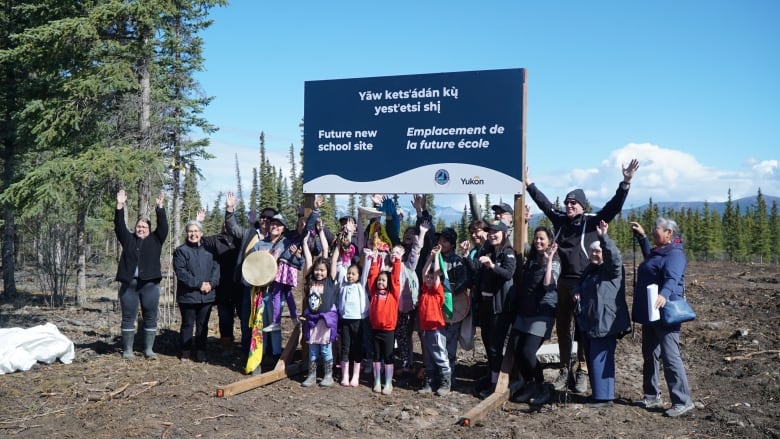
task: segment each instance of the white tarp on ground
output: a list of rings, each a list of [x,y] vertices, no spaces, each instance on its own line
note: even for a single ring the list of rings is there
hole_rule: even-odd
[[[27,371],[38,361],[49,364],[58,359],[65,364],[70,364],[75,356],[74,343],[61,333],[54,324],[46,323],[46,324],[26,329],[18,328],[0,328],[0,374],[18,371]]]

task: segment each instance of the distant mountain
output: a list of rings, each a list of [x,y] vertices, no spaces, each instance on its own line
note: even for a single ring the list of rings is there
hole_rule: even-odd
[[[679,211],[683,209],[687,209],[703,211],[705,202],[661,202],[655,203],[660,211],[666,209],[670,209],[674,211]],[[741,212],[743,215],[747,208],[754,208],[756,205],[756,196],[746,197],[731,201],[735,209],[738,204]],[[716,211],[722,216],[726,208],[726,202],[708,202],[709,211]],[[780,204],[780,197],[763,195],[768,215],[770,213],[773,202]],[[633,209],[639,214],[648,208],[648,204],[628,209],[623,209],[623,215],[629,215]]]
[[[694,211],[698,210],[701,213],[704,209],[705,201],[696,201],[694,202],[659,202],[655,203],[658,207],[659,211],[666,209],[670,209],[674,211],[678,211],[689,208]],[[743,216],[747,208],[754,208],[756,205],[756,196],[737,199],[731,201],[734,207],[739,206],[740,212]],[[726,202],[708,202],[709,211],[715,211],[722,216],[726,208]],[[645,211],[648,207],[648,203],[643,205],[634,207],[627,209],[623,209],[622,214],[624,218],[630,215],[633,211],[638,215]],[[780,197],[774,196],[763,195],[766,204],[767,214],[771,212],[772,203],[777,202],[780,206]],[[542,217],[542,213],[535,213],[532,217],[531,226],[534,226]],[[593,211],[598,211],[601,207],[593,207]]]

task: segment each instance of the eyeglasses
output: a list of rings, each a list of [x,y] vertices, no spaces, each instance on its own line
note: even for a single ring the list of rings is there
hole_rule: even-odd
[[[571,206],[578,204],[577,201],[573,200],[565,200],[564,203],[564,205],[573,205]]]
[[[189,234],[200,233],[200,230],[194,229],[192,230],[188,230],[185,232]]]
[[[144,224],[143,224],[136,225],[136,228],[141,229],[148,229],[149,227],[149,226]]]

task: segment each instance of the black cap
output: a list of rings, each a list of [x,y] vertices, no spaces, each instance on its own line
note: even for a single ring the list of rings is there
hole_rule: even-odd
[[[436,233],[437,238],[438,237],[444,237],[450,244],[454,246],[457,245],[457,232],[452,228],[446,227],[448,228],[444,228],[441,232]]]
[[[483,230],[488,231],[488,232],[492,230],[496,231],[500,231],[506,234],[508,233],[508,229],[506,225],[503,222],[499,221],[493,224],[487,224],[484,228]]]
[[[585,208],[588,202],[585,194],[583,189],[577,188],[568,193],[565,198],[564,202],[568,200],[574,200],[584,208]]]
[[[513,210],[511,206],[509,204],[505,203],[501,203],[494,205],[490,208],[495,212],[498,213],[499,210],[505,212],[509,212],[507,213],[513,214]]]

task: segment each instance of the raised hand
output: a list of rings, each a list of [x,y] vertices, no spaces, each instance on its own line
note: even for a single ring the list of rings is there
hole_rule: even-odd
[[[431,226],[431,224],[429,220],[425,220],[419,225],[420,231],[420,235],[424,235],[430,230]]]
[[[421,194],[414,194],[413,197],[412,204],[418,216],[422,213],[423,208],[422,208],[424,201],[424,196]]]
[[[601,220],[597,226],[596,229],[598,236],[605,236],[607,233],[608,228],[608,224],[605,220]]]
[[[631,180],[634,174],[639,168],[639,163],[637,159],[632,159],[628,165],[622,167],[622,173],[624,178],[623,182],[629,183]]]
[[[156,203],[158,208],[163,208],[164,204],[165,196],[165,191],[161,190],[158,195],[156,199]]]
[[[126,193],[124,189],[120,189],[117,193],[116,199],[117,201],[117,208],[121,208],[125,205],[127,198],[127,197]]]
[[[468,254],[471,249],[471,243],[469,240],[465,240],[460,243],[461,256],[465,256],[464,257]]]
[[[316,210],[320,208],[324,202],[324,197],[321,195],[319,195],[315,197],[314,204],[314,209]]]
[[[205,220],[206,216],[206,210],[203,208],[199,208],[196,215],[196,221],[201,222],[202,222]]]
[[[228,211],[232,212],[234,209],[236,204],[236,200],[235,196],[233,192],[227,192],[226,197],[226,202],[225,206]]]
[[[630,222],[631,227],[632,231],[637,237],[641,238],[645,236],[645,232],[643,228],[640,223],[636,222]]]

